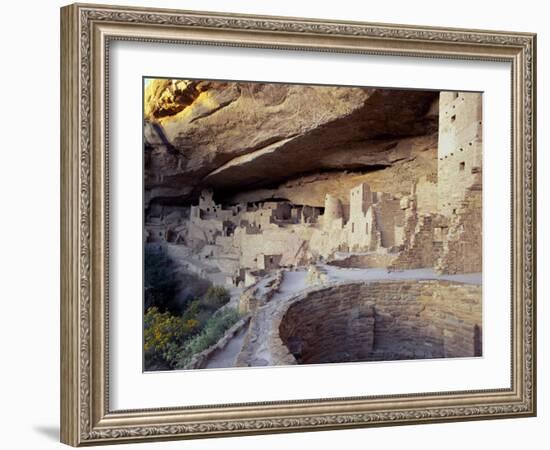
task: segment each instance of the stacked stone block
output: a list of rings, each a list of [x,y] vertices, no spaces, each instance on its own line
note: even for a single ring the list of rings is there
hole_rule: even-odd
[[[477,184],[468,189],[466,197],[458,209],[456,215],[452,218],[446,238],[443,242],[441,255],[436,264],[436,270],[441,273],[453,274],[460,273],[473,273],[482,271],[482,198],[481,185]]]
[[[482,356],[482,304],[481,287],[447,281],[425,280],[421,281],[399,281],[337,284],[306,292],[290,300],[273,314],[270,330],[256,330],[268,339],[266,347],[270,350],[269,364],[321,363],[363,361],[416,359]],[[250,339],[260,339],[252,332]]]

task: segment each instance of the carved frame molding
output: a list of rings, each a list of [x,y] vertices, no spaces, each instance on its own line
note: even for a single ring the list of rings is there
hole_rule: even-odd
[[[62,185],[61,312],[61,440],[73,446],[134,441],[318,430],[338,428],[527,416],[536,414],[536,375],[535,246],[536,242],[535,179],[535,130],[536,38],[534,34],[318,20],[74,4],[61,9],[61,181]],[[111,411],[108,406],[108,205],[108,71],[109,43],[113,40],[134,40],[145,42],[195,43],[232,46],[461,59],[509,61],[512,67],[512,262],[512,386],[508,389],[295,401],[131,411]]]

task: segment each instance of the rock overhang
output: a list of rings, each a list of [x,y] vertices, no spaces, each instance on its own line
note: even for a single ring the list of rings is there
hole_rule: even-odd
[[[402,145],[401,140],[412,137],[430,135],[437,131],[437,108],[433,108],[439,92],[409,90],[260,83],[178,80],[152,80],[145,89],[145,189],[149,194],[147,200],[168,201],[171,196],[183,201],[194,196],[205,186],[235,194],[247,190],[275,187],[288,181],[317,173],[341,171],[368,172],[416,156],[409,145]]]

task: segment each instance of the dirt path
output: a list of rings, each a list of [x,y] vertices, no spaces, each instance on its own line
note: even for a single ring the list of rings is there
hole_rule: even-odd
[[[205,365],[204,369],[221,368],[227,368],[234,367],[237,356],[241,350],[244,339],[248,330],[248,326],[244,326],[227,344],[223,349],[213,354]]]
[[[439,275],[432,269],[417,269],[389,272],[385,269],[364,269],[342,268],[326,265],[318,265],[320,269],[326,273],[328,282],[345,282],[396,280],[424,280],[428,279],[439,280],[445,280],[463,283],[480,285],[482,281],[482,274]],[[265,330],[270,322],[273,309],[304,290],[310,288],[307,284],[307,269],[301,269],[293,271],[286,271],[280,288],[266,305],[260,308],[256,313],[255,319],[252,324],[259,330],[251,330],[252,335],[258,334],[260,328]],[[246,326],[233,337],[223,349],[213,355],[204,368],[227,368],[234,367],[238,355],[242,348],[244,340],[250,327]],[[266,341],[261,339],[254,339],[249,343],[252,359],[255,366],[269,365],[269,352]]]

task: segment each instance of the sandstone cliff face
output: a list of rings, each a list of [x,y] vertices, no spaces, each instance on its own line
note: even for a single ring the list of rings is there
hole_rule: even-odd
[[[326,193],[330,193],[337,198],[346,206],[349,202],[349,193],[352,188],[366,182],[377,192],[384,192],[396,195],[410,192],[412,182],[424,175],[435,174],[437,170],[437,136],[429,135],[420,137],[408,138],[399,141],[398,147],[393,149],[393,157],[385,155],[383,151],[377,152],[374,143],[370,157],[380,162],[376,164],[369,164],[354,170],[336,170],[320,171],[299,175],[283,182],[274,187],[253,189],[231,193],[221,198],[230,203],[242,203],[284,198],[295,204],[323,207]]]
[[[227,201],[258,200],[269,198],[286,198],[296,203],[321,207],[325,193],[336,188],[344,192],[361,180],[380,185],[379,189],[388,192],[405,192],[418,176],[437,171],[433,162],[437,144],[433,134],[437,132],[437,93],[417,91],[257,83],[175,80],[152,80],[147,85],[144,98],[145,174],[146,203],[184,203],[193,200],[202,188],[211,187]],[[417,170],[409,170],[403,162],[416,166]]]

